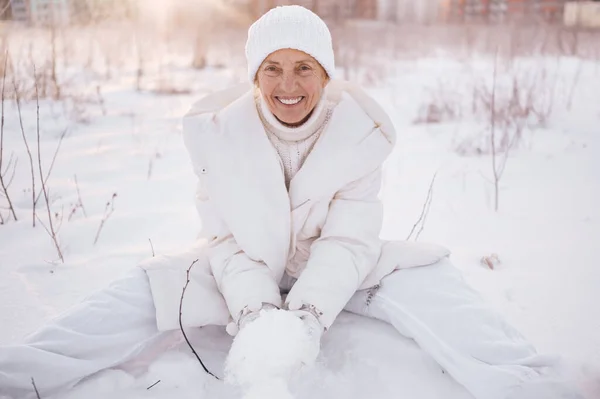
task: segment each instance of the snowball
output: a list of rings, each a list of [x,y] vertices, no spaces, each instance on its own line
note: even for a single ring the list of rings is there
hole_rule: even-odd
[[[225,378],[227,382],[239,385],[246,390],[247,394],[243,399],[267,398],[276,397],[280,399],[292,398],[287,387],[287,383],[292,376],[296,372],[305,364],[311,364],[314,360],[314,344],[302,320],[293,314],[283,310],[263,310],[258,318],[247,325],[240,331],[234,340],[226,362],[225,371]]]

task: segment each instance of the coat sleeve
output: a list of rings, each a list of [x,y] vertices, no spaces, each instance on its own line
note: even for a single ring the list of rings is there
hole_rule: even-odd
[[[251,259],[240,247],[221,216],[218,209],[212,201],[208,184],[207,167],[202,155],[199,141],[193,135],[202,134],[197,131],[190,131],[193,126],[184,124],[184,139],[193,165],[194,171],[198,178],[196,193],[196,207],[201,219],[202,226],[199,238],[207,240],[206,250],[212,272],[219,290],[223,296],[233,320],[237,322],[240,313],[247,306],[254,307],[263,303],[268,303],[281,307],[281,297],[278,285],[271,271],[262,261]]]
[[[383,214],[381,202],[378,197],[381,186],[382,172],[381,167],[338,191],[330,203],[329,210],[319,238],[312,244],[307,265],[285,300],[288,305],[312,305],[321,313],[320,320],[324,328],[329,328],[335,319],[371,271],[376,267],[381,251],[382,244],[379,236],[382,225]]]

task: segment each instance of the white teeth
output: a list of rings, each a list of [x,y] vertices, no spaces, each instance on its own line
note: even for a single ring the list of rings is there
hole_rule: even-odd
[[[302,99],[302,97],[293,98],[289,99],[285,99],[281,98],[278,97],[277,99],[282,103],[288,105],[293,105],[299,103]]]

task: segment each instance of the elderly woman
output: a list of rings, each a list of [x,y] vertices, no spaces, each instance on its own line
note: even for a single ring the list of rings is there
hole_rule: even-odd
[[[202,240],[187,253],[150,259],[128,275],[44,327],[20,345],[0,348],[0,394],[19,399],[31,394],[30,377],[34,377],[42,396],[64,389],[96,371],[123,364],[170,330],[178,329],[182,287],[187,286],[182,315],[183,327],[223,325],[231,335],[241,332],[272,309],[281,309],[298,317],[310,329],[316,355],[320,339],[343,309],[392,324],[400,334],[412,338],[477,399],[578,398],[578,394],[543,372],[553,366],[470,289],[449,261],[447,249],[404,242],[384,242],[378,238],[382,222],[382,205],[379,199],[383,163],[395,144],[395,130],[380,106],[353,84],[332,80],[335,70],[330,32],[322,19],[298,5],[274,8],[253,24],[248,33],[246,49],[250,86],[244,85],[212,94],[196,104],[184,119],[184,140],[199,180],[196,205],[203,221]]]

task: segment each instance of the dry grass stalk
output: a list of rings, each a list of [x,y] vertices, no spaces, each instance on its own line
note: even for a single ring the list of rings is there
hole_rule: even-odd
[[[491,138],[492,164],[494,179],[495,198],[494,207],[495,211],[498,211],[499,191],[499,181],[504,169],[504,165],[501,171],[499,171],[496,165],[496,134],[495,136],[496,128],[496,124],[495,101],[497,70],[497,65],[498,51],[496,54],[493,71],[493,79],[492,88],[490,109],[491,109],[490,115],[491,121],[490,120]]]
[[[0,134],[0,186],[2,190],[0,193],[7,201],[9,209],[9,217],[11,213],[15,221],[18,219],[9,195],[8,190],[16,169],[17,161],[12,165],[13,156],[12,155],[5,170],[3,170],[4,140],[4,128],[5,116],[4,112],[5,96],[5,92],[6,74],[8,58],[8,50],[5,54],[5,60],[3,74],[1,98],[1,111]],[[11,168],[13,165],[13,171],[12,176],[7,183],[5,180],[5,176]],[[6,219],[0,214],[0,224],[4,224]]]
[[[81,209],[85,217],[87,218],[87,214],[84,207],[81,196],[77,178],[76,173],[74,176],[74,180],[78,197],[78,201],[72,209],[70,215],[69,213],[68,221],[72,220],[71,219],[77,211],[79,209]]]
[[[23,120],[21,111],[19,90],[16,81],[13,75],[13,85],[16,103],[19,117],[19,121],[23,140],[26,148],[29,160],[30,166],[32,185],[32,219],[33,227],[35,227],[36,215],[36,200],[35,177],[33,161],[33,157],[28,143],[23,124]],[[37,87],[37,80],[36,82],[36,89]]]
[[[415,237],[415,241],[417,241],[424,228],[429,211],[432,200],[434,183],[437,176],[437,171],[433,176],[431,181],[429,187],[426,199],[423,206],[421,213],[418,219],[413,226],[406,240],[409,241],[417,227],[420,225],[419,231],[417,233]]]
[[[45,176],[42,182],[42,186],[47,186],[47,183],[52,171],[59,151],[61,147],[62,142],[68,131],[66,128],[61,134],[59,138],[59,142],[53,156],[52,160]],[[36,206],[40,198],[43,193],[43,190],[40,190],[35,199]],[[38,118],[39,120],[39,115]]]
[[[98,229],[94,240],[94,245],[96,245],[103,227],[106,222],[115,210],[114,205],[114,201],[117,196],[117,193],[113,193],[113,194],[110,200],[106,203],[105,212]]]
[[[36,123],[37,145],[38,165],[42,188],[42,192],[45,200],[48,218],[49,227],[49,231],[56,250],[59,256],[60,260],[64,263],[64,257],[58,241],[57,231],[54,227],[53,221],[50,208],[50,204],[47,187],[45,182],[41,176],[44,176],[43,172],[41,156],[40,136],[39,101],[37,86],[36,83]],[[35,208],[35,198],[34,200],[34,210]],[[35,65],[34,67],[34,76],[35,74]],[[62,218],[61,221],[62,224]]]
[[[152,257],[155,257],[155,253],[153,245],[151,240],[149,237],[149,240],[152,252]]]

